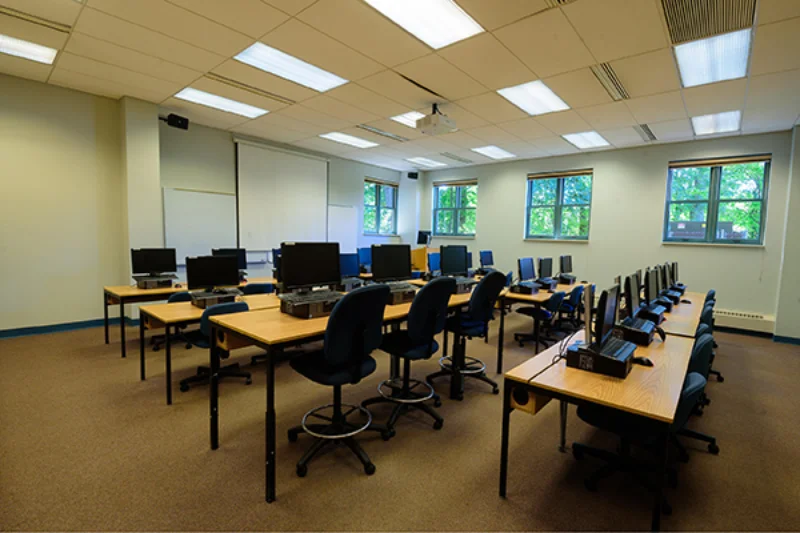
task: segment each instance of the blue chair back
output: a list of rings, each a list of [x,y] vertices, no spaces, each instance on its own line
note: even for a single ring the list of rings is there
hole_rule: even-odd
[[[440,253],[437,252],[433,253],[428,253],[428,267],[430,272],[441,271]]]
[[[479,252],[479,254],[481,267],[488,267],[493,266],[493,255],[491,250],[483,250]]]
[[[408,334],[414,346],[432,345],[434,336],[444,329],[448,312],[448,303],[450,298],[456,291],[456,280],[447,276],[434,279],[419,290],[412,303],[407,320],[408,328]]]
[[[568,302],[574,309],[578,309],[582,298],[583,297],[584,287],[583,285],[579,285],[572,289],[569,295]]]
[[[167,303],[187,302],[192,300],[191,295],[188,291],[182,291],[173,294],[168,297]]]
[[[710,289],[712,290],[709,290],[705,298],[704,304],[706,304],[711,301],[716,301],[716,292],[714,289]]]
[[[709,334],[702,334],[695,342],[692,352],[689,364],[689,372],[695,372],[707,379],[710,368],[713,350],[713,337]]]
[[[359,264],[362,265],[371,265],[372,263],[371,247],[364,248],[359,248],[357,249]]]
[[[493,318],[493,314],[496,302],[505,286],[506,276],[494,270],[480,280],[470,296],[468,314],[471,320],[487,322]]]
[[[261,294],[269,294],[274,292],[274,288],[273,284],[269,283],[248,283],[241,288],[242,293],[246,295]]]
[[[359,276],[359,257],[357,253],[342,253],[340,256],[340,272],[342,278],[355,277]]]
[[[710,327],[713,327],[713,315],[714,309],[712,305],[706,305],[703,310],[700,317],[700,322]]]
[[[549,300],[548,300],[544,306],[546,310],[552,313],[556,313],[560,308],[567,294],[563,291],[559,291],[554,293],[553,293]]]
[[[200,330],[205,337],[210,337],[211,330],[210,325],[210,317],[223,314],[230,314],[248,311],[250,306],[245,302],[231,302],[229,303],[224,303],[211,306],[205,309],[201,317],[200,326]]]
[[[271,263],[276,266],[276,259],[280,257],[281,253],[281,249],[279,248],[274,248],[272,249],[271,258]]]
[[[686,376],[683,387],[672,426],[673,431],[677,431],[685,427],[707,383],[707,379],[698,373],[691,372]]]
[[[506,275],[506,287],[510,287],[512,285],[513,281],[513,271],[509,271]]]
[[[361,380],[360,370],[361,364],[373,351],[379,347],[382,339],[382,326],[385,307],[390,296],[389,286],[382,284],[374,284],[359,288],[346,294],[334,307],[329,318],[324,339],[324,357],[330,368],[349,369],[351,376],[351,383],[356,383]]]

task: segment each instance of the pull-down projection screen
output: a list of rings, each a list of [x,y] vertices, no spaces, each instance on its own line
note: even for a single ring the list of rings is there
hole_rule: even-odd
[[[326,241],[327,227],[327,190],[328,184],[327,161],[311,156],[280,150],[236,140],[238,163],[238,198],[240,246],[249,250],[268,250],[279,247],[282,241]]]

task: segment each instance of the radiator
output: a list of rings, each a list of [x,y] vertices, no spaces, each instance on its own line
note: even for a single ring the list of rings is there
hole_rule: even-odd
[[[743,311],[720,309],[715,309],[714,316],[716,326],[768,333],[774,333],[775,323],[775,316]]]

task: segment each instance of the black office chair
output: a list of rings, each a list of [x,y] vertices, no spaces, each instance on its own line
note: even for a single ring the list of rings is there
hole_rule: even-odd
[[[713,335],[714,323],[714,315],[713,311],[716,303],[715,296],[715,291],[711,290],[706,297],[705,306],[701,316],[696,334],[696,338],[705,332]],[[726,378],[717,370],[712,366],[716,357],[716,352],[712,352],[711,361],[711,367],[709,374],[715,376],[718,382],[724,382]],[[715,339],[713,343],[713,348],[719,348]]]
[[[386,441],[390,436],[387,427],[373,424],[371,413],[364,407],[342,403],[341,392],[342,384],[355,384],[375,371],[376,363],[370,354],[381,345],[383,315],[390,293],[389,287],[380,283],[359,288],[345,295],[335,306],[329,318],[322,349],[300,354],[289,360],[293,369],[315,383],[333,387],[333,403],[310,410],[304,416],[300,425],[290,429],[288,433],[289,442],[295,442],[300,434],[304,432],[315,437],[315,441],[298,462],[296,469],[298,477],[304,477],[307,473],[307,465],[317,453],[330,444],[345,444],[362,462],[366,475],[372,475],[375,471],[375,466],[353,437],[364,430],[379,430]],[[348,421],[348,416],[358,411],[367,417],[366,423]],[[343,413],[343,407],[349,408]]]
[[[463,354],[464,367],[454,368],[453,357],[447,355],[443,349],[444,356],[440,358],[439,363],[442,369],[426,377],[426,381],[431,385],[433,380],[443,376],[451,376],[458,371],[462,376],[477,379],[491,385],[493,394],[499,394],[499,386],[485,374],[486,365],[481,360],[466,356],[466,339],[480,338],[487,334],[487,323],[494,318],[495,304],[505,286],[506,276],[499,272],[495,271],[482,278],[473,290],[469,302],[467,311],[447,319],[444,332],[444,343],[446,347],[448,331],[454,333],[453,350],[462,350],[458,353]]]
[[[564,291],[553,293],[545,304],[538,306],[528,306],[516,309],[516,312],[529,317],[533,319],[533,333],[515,333],[514,337],[521,347],[527,342],[535,341],[535,353],[539,353],[539,344],[541,343],[548,347],[552,344],[560,340],[548,335],[553,325],[554,320],[559,310],[562,306],[565,296]]]
[[[688,372],[700,374],[707,380],[711,363],[713,347],[713,337],[709,334],[702,334],[695,342],[689,363]],[[711,453],[718,453],[715,438],[696,432],[687,431],[686,435],[709,444],[708,448]],[[692,414],[703,415],[703,408],[711,403],[704,389],[699,396],[697,402],[692,411]],[[688,455],[686,451],[677,441],[676,444],[680,452],[682,461],[688,460]]]
[[[191,294],[187,290],[171,294],[166,303],[191,302]],[[159,351],[166,341],[166,335],[156,335],[151,338],[152,349],[154,352]],[[183,337],[183,327],[179,326],[176,329],[176,335],[171,338],[171,342],[186,342],[185,349],[191,349],[192,345]]]
[[[210,316],[243,312],[250,310],[246,302],[232,302],[214,305],[205,309],[201,318],[200,329],[184,333],[184,338],[193,345],[203,349],[210,349],[211,345],[210,337],[211,331]],[[211,376],[211,368],[206,366],[198,366],[196,375],[180,380],[180,390],[184,392],[188,391],[191,384],[209,384]],[[239,362],[219,368],[219,379],[232,377],[245,378],[245,385],[250,385],[252,381],[251,373],[240,370]],[[230,356],[229,352],[221,351],[221,358],[226,359]]]
[[[433,398],[435,407],[441,406],[440,398],[428,383],[410,378],[410,366],[412,361],[428,359],[440,348],[434,337],[444,329],[448,311],[448,303],[451,296],[456,290],[456,282],[453,278],[441,277],[433,280],[425,285],[416,295],[412,303],[407,320],[407,329],[394,331],[384,335],[380,348],[392,356],[401,358],[404,363],[403,376],[381,382],[378,388],[380,396],[363,401],[362,407],[385,402],[396,404],[386,424],[392,435],[398,418],[412,408],[422,410],[434,419],[434,429],[442,429],[443,419],[434,409],[424,402]]]
[[[267,294],[273,293],[275,289],[273,283],[247,283],[246,285],[242,286],[241,290],[244,295]]]

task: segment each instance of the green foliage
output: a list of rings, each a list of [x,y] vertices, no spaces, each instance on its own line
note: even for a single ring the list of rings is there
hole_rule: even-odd
[[[438,202],[437,207],[440,208],[452,208],[456,207],[456,187],[450,186],[442,186],[437,188],[438,192],[437,198]]]
[[[460,207],[465,208],[463,207],[477,208],[477,201],[478,189],[477,185],[467,186],[461,187],[460,196]]]
[[[561,209],[561,237],[588,237],[589,229],[590,208],[586,206],[565,207]]]
[[[450,186],[443,185],[436,188],[436,206],[434,210],[434,232],[438,235],[474,235],[476,230],[476,215],[478,199],[478,185]]]
[[[435,234],[453,234],[453,215],[454,211],[450,210],[443,210],[437,212],[436,221]]]
[[[554,230],[555,208],[551,207],[539,207],[535,208],[531,208],[529,215],[529,236],[545,236],[554,237]]]
[[[380,219],[379,234],[390,234],[394,233],[394,213],[396,212],[392,209],[382,209],[380,212]]]
[[[566,238],[588,238],[591,207],[592,179],[591,175],[557,178],[530,180],[530,190],[528,222],[528,236],[533,237]]]
[[[708,200],[711,181],[711,167],[688,167],[671,169],[671,201],[698,200]]]
[[[720,184],[720,199],[761,199],[763,192],[765,162],[755,162],[751,163],[729,165],[722,167],[722,172]]]
[[[543,179],[531,180],[530,185],[531,191],[530,206],[547,205],[556,205],[557,189],[557,178],[551,179]]]
[[[364,206],[375,206],[377,202],[377,188],[376,184],[368,182],[364,182]]]
[[[679,221],[685,222],[689,221],[698,222],[706,222],[708,209],[708,204],[704,202],[699,202],[697,203],[673,203],[670,207],[670,221],[676,222]]]
[[[381,203],[381,207],[395,208],[395,189],[394,187],[382,185],[381,187],[380,185]]]
[[[582,204],[586,205],[591,203],[592,181],[592,177],[588,175],[586,176],[576,176],[564,178],[563,189],[564,187],[563,198],[563,204],[567,204],[571,205],[578,204]]]
[[[395,233],[396,227],[395,217],[396,215],[396,188],[389,185],[380,185],[369,182],[364,182],[364,200],[363,231],[366,233],[389,234]]]
[[[365,233],[377,233],[376,212],[376,207],[371,207],[365,206],[364,211],[364,220],[363,229]]]
[[[465,209],[459,210],[459,215],[458,234],[463,235],[474,235],[476,232],[476,209],[471,208],[469,209]]]
[[[758,201],[742,201],[738,202],[721,202],[718,209],[717,239],[756,240],[760,239],[761,213],[762,204]]]

